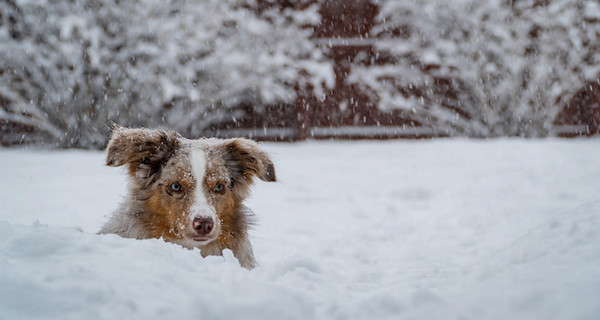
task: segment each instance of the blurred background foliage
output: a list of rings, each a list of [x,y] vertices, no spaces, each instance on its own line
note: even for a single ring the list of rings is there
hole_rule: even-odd
[[[189,137],[242,135],[258,139],[295,140],[310,138],[406,138],[452,136],[481,137],[516,136],[531,137],[595,135],[599,131],[600,4],[591,0],[492,0],[488,1],[396,0],[287,0],[208,0],[204,1],[166,0],[123,1],[115,0],[5,0],[0,3],[0,140],[3,145],[34,143],[57,147],[102,148],[106,142],[110,121],[129,126],[171,128]]]

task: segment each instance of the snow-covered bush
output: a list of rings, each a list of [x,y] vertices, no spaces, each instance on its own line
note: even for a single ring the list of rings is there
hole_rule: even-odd
[[[369,1],[380,9],[366,43],[374,43],[376,56],[357,55],[345,83],[352,90],[340,94],[366,95],[380,108],[443,135],[490,136],[545,136],[550,134],[553,122],[563,106],[586,84],[597,79],[600,69],[600,4],[595,0],[497,0],[483,1],[461,0],[368,0],[348,6],[341,0],[334,5],[324,0],[279,1],[275,0],[88,0],[0,0],[0,136],[6,122],[37,128],[37,134],[60,146],[99,147],[105,143],[108,121],[135,126],[169,127],[190,136],[198,136],[220,122],[244,117],[242,105],[293,105],[296,100],[297,88],[314,88],[314,95],[335,94],[323,89],[334,86],[332,63],[310,39],[313,31],[308,26],[321,24],[319,8],[325,4],[344,10],[360,10],[360,3]],[[345,30],[343,25],[330,30]]]
[[[61,146],[98,147],[104,144],[108,129],[106,125],[108,120],[128,125],[167,126],[188,135],[199,135],[205,128],[225,117],[236,117],[228,109],[242,102],[257,103],[293,102],[296,94],[294,87],[299,81],[310,82],[316,91],[333,83],[331,66],[308,39],[310,32],[305,26],[318,21],[317,7],[307,5],[301,10],[291,10],[275,6],[254,10],[256,4],[251,0],[144,0],[130,1],[108,0],[5,0],[0,3],[0,119],[35,127],[50,140]]]
[[[356,66],[349,78],[349,82],[357,85],[370,94],[383,110],[402,110],[406,117],[436,129],[443,134],[487,137],[504,135],[537,136],[548,135],[556,115],[565,104],[586,82],[596,78],[600,69],[600,6],[596,0],[554,0],[548,1],[526,0],[511,1],[501,0],[482,1],[462,0],[451,1],[439,0],[408,1],[374,0],[380,7],[375,27],[371,31],[371,36],[379,38],[375,45],[380,54],[376,65],[365,64]]]

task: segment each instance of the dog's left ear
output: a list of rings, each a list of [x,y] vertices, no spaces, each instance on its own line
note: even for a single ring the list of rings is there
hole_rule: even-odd
[[[247,188],[252,182],[255,176],[264,181],[272,182],[277,181],[274,166],[267,153],[260,149],[256,142],[242,138],[227,140],[225,143],[224,157],[227,165],[230,171],[232,181],[232,187],[239,185]]]

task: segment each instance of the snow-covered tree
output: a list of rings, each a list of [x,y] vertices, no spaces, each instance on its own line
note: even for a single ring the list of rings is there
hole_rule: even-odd
[[[374,65],[368,63],[354,67],[348,80],[371,94],[382,110],[402,110],[406,117],[447,135],[494,136],[506,135],[537,136],[548,135],[556,115],[572,95],[588,81],[597,77],[600,69],[600,6],[596,0],[499,0],[483,1],[461,0],[454,1],[432,0],[412,1],[374,0],[380,7],[376,25],[371,31],[371,36],[379,38],[376,44],[379,62]]]
[[[108,0],[5,0],[0,3],[0,119],[34,127],[60,146],[99,147],[105,143],[108,120],[127,125],[166,126],[189,135],[200,135],[205,128],[225,117],[236,117],[229,109],[242,102],[259,103],[293,102],[296,94],[294,87],[300,81],[311,83],[317,94],[333,82],[331,65],[308,39],[310,32],[305,26],[319,21],[316,5],[306,5],[300,10],[291,10],[271,5],[255,11],[256,3],[251,0],[144,0],[130,1]]]

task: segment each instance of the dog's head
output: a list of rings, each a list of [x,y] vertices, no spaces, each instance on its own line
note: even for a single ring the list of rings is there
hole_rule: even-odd
[[[178,242],[187,246],[200,247],[220,238],[224,239],[235,234],[240,225],[245,223],[245,217],[240,211],[244,199],[248,196],[250,187],[255,176],[264,181],[276,181],[274,166],[266,153],[261,150],[255,142],[245,139],[208,139],[188,140],[173,132],[169,131],[145,129],[115,128],[107,149],[107,166],[127,166],[130,182],[130,204],[135,207],[134,211],[151,230],[151,237],[162,237],[168,241]]]

